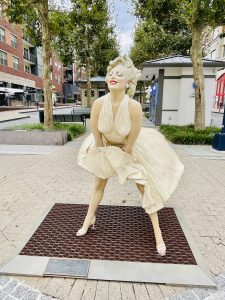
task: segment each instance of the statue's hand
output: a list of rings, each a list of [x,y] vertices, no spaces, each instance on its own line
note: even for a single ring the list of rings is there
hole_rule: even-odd
[[[127,144],[128,145],[124,145],[122,148],[123,151],[129,154],[132,154],[132,149],[133,151],[132,147]]]

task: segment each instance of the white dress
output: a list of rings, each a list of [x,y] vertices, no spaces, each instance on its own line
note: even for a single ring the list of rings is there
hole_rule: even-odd
[[[124,152],[121,148],[124,144],[131,129],[131,122],[128,103],[130,98],[126,94],[120,104],[115,120],[113,117],[112,105],[109,95],[102,96],[103,105],[98,120],[98,128],[103,137],[103,147],[95,147],[95,142],[93,134],[90,134],[84,141],[79,151],[77,159],[78,164],[96,176],[105,179],[113,176],[117,176],[121,184],[124,184],[127,179],[131,179],[136,183],[144,185],[144,193],[142,206],[148,214],[155,212],[164,207],[164,203],[170,196],[175,189],[183,172],[184,167],[176,154],[165,139],[163,135],[153,128],[142,128],[134,144],[132,155]]]

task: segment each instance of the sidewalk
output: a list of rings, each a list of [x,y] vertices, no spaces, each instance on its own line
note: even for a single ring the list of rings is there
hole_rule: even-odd
[[[76,156],[80,145],[87,134],[45,155],[8,155],[0,156],[0,221],[0,267],[17,253],[22,242],[40,219],[56,202],[67,203],[78,203],[87,204],[90,196],[93,177],[77,165]],[[209,160],[210,146],[186,146],[172,145],[185,165],[185,172],[176,191],[169,200],[168,205],[173,206],[181,211],[191,233],[210,271],[216,275],[221,274],[225,269],[225,187],[225,154],[221,152],[215,160],[213,155]],[[44,293],[60,299],[70,300],[85,299],[89,300],[120,299],[154,300],[169,299],[205,299],[218,291],[197,289],[189,289],[182,287],[167,286],[163,285],[100,281],[78,279],[19,277],[14,278],[21,281],[20,285],[27,285]],[[111,178],[108,183],[102,204],[113,205],[122,205],[141,206],[140,197],[134,184],[130,182],[121,187],[116,178]],[[221,287],[225,289],[225,273],[217,278]],[[39,293],[36,298],[29,299],[42,299]],[[0,300],[1,296],[1,280],[0,282]],[[8,297],[7,299],[20,299],[18,298]],[[75,233],[77,228],[73,228]]]
[[[31,109],[25,109],[9,111],[0,112],[0,123],[10,121],[17,120],[21,119],[30,118],[29,113],[36,112],[38,112],[37,108],[33,108]],[[58,107],[54,107],[54,110],[58,109],[71,108],[72,110],[72,106],[56,106]],[[42,107],[41,109],[43,109]]]
[[[17,111],[10,111],[0,112],[0,123],[3,122],[5,122],[13,120],[17,120],[27,118],[28,118],[30,117],[22,112],[28,112],[29,114],[30,110],[24,110],[26,111],[20,110]]]

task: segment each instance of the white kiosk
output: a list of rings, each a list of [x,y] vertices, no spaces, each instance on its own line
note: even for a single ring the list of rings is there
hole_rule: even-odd
[[[165,124],[178,125],[186,125],[194,123],[194,118],[195,100],[193,84],[193,71],[191,59],[189,56],[176,55],[174,56],[153,60],[147,61],[143,64],[141,81],[152,81],[152,91],[154,91],[151,96],[150,107],[150,119],[157,125]],[[211,116],[211,110],[213,107],[215,101],[216,87],[216,73],[223,68],[225,68],[225,61],[220,61],[207,59],[203,59],[203,63],[205,83],[205,108],[206,126],[210,126]]]

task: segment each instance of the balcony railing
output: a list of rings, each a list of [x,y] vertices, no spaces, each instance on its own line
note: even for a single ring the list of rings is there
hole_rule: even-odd
[[[37,57],[36,56],[25,52],[23,55],[23,58],[36,64],[37,62]]]

